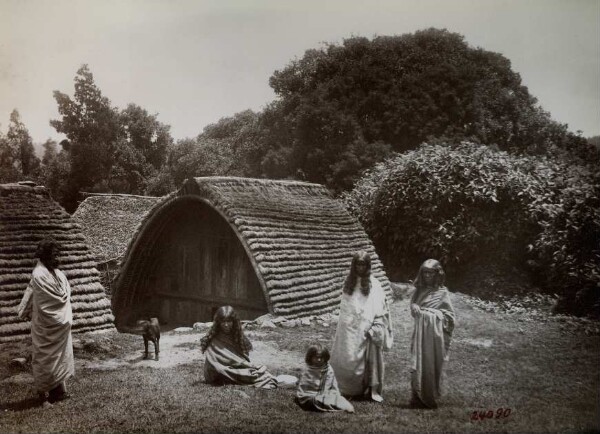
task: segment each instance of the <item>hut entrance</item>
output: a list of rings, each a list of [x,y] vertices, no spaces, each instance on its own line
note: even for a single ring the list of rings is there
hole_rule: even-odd
[[[135,291],[134,305],[142,316],[157,316],[162,324],[172,326],[191,325],[195,322],[212,321],[212,313],[221,305],[232,305],[243,319],[252,319],[269,311],[256,273],[241,243],[228,223],[213,209],[203,202],[196,200],[182,200],[172,205],[167,213],[146,231],[147,237],[156,237],[154,242],[149,243],[150,251],[141,253],[148,256],[142,269],[144,277],[138,280],[138,287]]]

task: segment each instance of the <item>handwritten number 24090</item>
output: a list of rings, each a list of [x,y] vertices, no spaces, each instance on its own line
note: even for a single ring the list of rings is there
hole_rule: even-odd
[[[507,418],[511,413],[511,408],[498,408],[495,412],[492,410],[487,410],[473,411],[471,414],[471,420],[477,420],[494,419]]]

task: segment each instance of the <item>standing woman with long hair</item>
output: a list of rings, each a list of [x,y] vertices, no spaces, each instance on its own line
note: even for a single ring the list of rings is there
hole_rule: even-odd
[[[455,324],[455,313],[449,297],[449,293],[444,284],[445,276],[442,266],[437,260],[428,259],[421,265],[414,283],[416,289],[411,298],[410,310],[414,321],[411,349],[412,360],[411,367],[411,385],[412,389],[411,406],[418,407],[437,408],[437,402],[441,394],[441,383],[443,362],[448,359],[448,353]]]
[[[214,314],[212,327],[201,340],[201,351],[205,354],[204,375],[207,383],[216,385],[231,384],[240,384],[253,385],[258,388],[271,389],[278,387],[277,379],[267,371],[265,365],[257,366],[250,362],[249,353],[253,346],[244,333],[238,316],[232,306],[220,306]]]
[[[71,303],[71,288],[65,274],[58,269],[58,245],[54,239],[45,239],[39,243],[36,254],[38,261],[32,273],[32,277],[18,308],[18,314],[21,319],[31,320],[32,352],[32,370],[36,387],[43,402],[53,403],[70,397],[66,389],[65,381],[74,374],[74,362],[71,331],[73,321]]]
[[[333,344],[330,363],[335,373],[341,394],[348,396],[365,396],[377,402],[383,402],[382,394],[384,377],[383,351],[391,348],[393,340],[391,321],[385,293],[380,283],[371,273],[371,258],[367,252],[361,251],[353,255],[349,274],[344,284],[337,328]]]

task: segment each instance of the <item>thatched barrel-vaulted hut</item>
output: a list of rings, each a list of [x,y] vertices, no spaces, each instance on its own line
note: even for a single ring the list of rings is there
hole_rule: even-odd
[[[353,253],[358,250],[367,250],[373,258],[373,272],[391,296],[390,285],[371,242],[357,220],[321,185],[299,182],[220,177],[190,178],[178,192],[166,197],[149,212],[132,239],[113,288],[112,304],[118,325],[130,322],[141,316],[158,315],[161,321],[176,325],[189,325],[196,321],[209,321],[215,309],[224,304],[233,305],[243,319],[251,319],[268,312],[290,318],[304,317],[335,311],[339,306],[342,284],[348,272]]]
[[[136,229],[149,211],[162,198],[156,197],[121,194],[111,194],[89,193],[79,205],[72,218],[81,225],[83,233],[96,260],[96,267],[100,273],[102,283],[108,294],[112,294],[112,283],[118,271],[120,263],[124,256],[132,236]]]
[[[114,318],[96,269],[94,259],[86,243],[80,227],[50,196],[48,190],[43,187],[17,184],[1,184],[0,189],[0,342],[19,339],[29,334],[30,324],[19,319],[16,313],[16,309],[28,284],[33,269],[36,263],[35,254],[39,241],[48,236],[55,238],[60,244],[59,267],[64,272],[72,287],[72,304],[74,320],[73,331],[86,331],[113,327]]]

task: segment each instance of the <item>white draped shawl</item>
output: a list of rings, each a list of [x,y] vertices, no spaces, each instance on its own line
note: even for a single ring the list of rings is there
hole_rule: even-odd
[[[383,388],[384,374],[383,351],[391,348],[393,339],[390,316],[385,295],[380,283],[375,277],[370,276],[371,288],[369,296],[364,296],[360,290],[359,280],[351,296],[343,292],[340,308],[339,318],[330,361],[335,373],[341,393],[348,396],[357,396],[368,392],[369,388],[380,395]]]
[[[71,289],[65,274],[56,268],[54,276],[42,263],[38,261],[18,311],[19,317],[23,319],[31,318],[32,354],[32,368],[34,380],[38,391],[43,392],[49,391],[70,377],[74,375],[74,362],[71,332],[73,318],[70,298]]]

